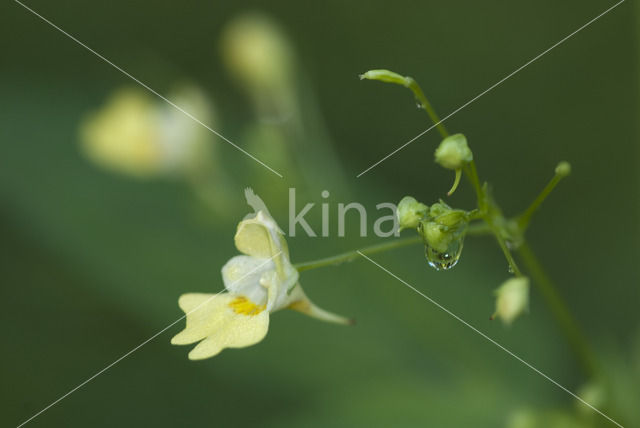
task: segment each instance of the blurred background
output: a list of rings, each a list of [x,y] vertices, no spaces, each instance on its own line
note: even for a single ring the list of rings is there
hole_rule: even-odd
[[[335,238],[337,203],[361,202],[370,210],[370,233],[379,202],[396,202],[408,194],[430,204],[446,194],[453,176],[433,163],[433,152],[440,139],[435,129],[357,180],[356,175],[431,125],[404,88],[358,80],[358,74],[373,68],[386,68],[415,77],[443,117],[612,5],[605,1],[467,2],[292,2],[287,0],[228,2],[98,2],[30,0],[27,5],[283,174],[283,180],[178,112],[14,2],[2,6],[3,65],[0,71],[0,251],[3,339],[0,424],[16,426],[181,316],[176,299],[184,292],[216,292],[222,288],[220,267],[237,252],[232,243],[236,224],[249,211],[241,192],[249,185],[261,196],[282,228],[287,229],[287,189],[295,186],[299,203],[317,202],[307,219],[319,231],[321,202],[330,202],[332,237],[311,239],[302,234],[288,240],[293,263],[378,243],[379,237],[361,238],[353,226],[344,238]],[[536,288],[532,288],[530,312],[509,327],[488,319],[494,308],[493,290],[509,276],[498,246],[489,238],[467,238],[461,261],[451,272],[430,270],[419,246],[378,255],[374,259],[571,390],[583,392],[624,427],[640,427],[640,281],[637,5],[629,0],[447,121],[449,131],[466,133],[482,179],[489,182],[507,215],[522,211],[551,177],[558,160],[570,160],[574,173],[557,188],[534,219],[528,238],[601,359],[607,376],[594,393]],[[185,347],[170,346],[169,339],[184,327],[182,321],[28,424],[32,426],[332,426],[537,427],[614,426],[371,264],[359,262],[304,273],[300,279],[308,295],[322,307],[358,319],[355,327],[327,325],[286,310],[273,316],[268,338],[253,348],[226,351],[213,359],[191,363]],[[466,182],[447,202],[462,209],[474,207],[473,189]]]

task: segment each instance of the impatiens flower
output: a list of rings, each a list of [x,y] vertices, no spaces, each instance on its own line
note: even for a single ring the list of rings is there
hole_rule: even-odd
[[[506,280],[495,292],[496,296],[496,310],[492,318],[500,317],[505,324],[511,324],[519,315],[528,310],[529,294],[529,279],[526,277],[516,277]]]
[[[241,83],[256,91],[273,91],[287,86],[293,70],[293,54],[288,40],[276,23],[266,16],[256,13],[247,13],[233,20],[225,27],[221,39],[221,44],[224,63],[232,73],[234,78],[238,79]]]
[[[196,123],[184,113],[172,106],[139,89],[125,88],[115,92],[101,109],[87,118],[81,125],[80,134],[83,151],[90,160],[103,167],[127,175],[141,177],[180,173],[201,160],[210,148],[208,141],[209,135],[206,129]],[[186,111],[207,123],[211,122],[212,112],[209,102],[198,88],[191,86],[184,86],[170,94],[169,98]]]
[[[256,210],[238,224],[235,240],[236,247],[243,254],[231,258],[221,269],[226,292],[217,294],[188,293],[179,297],[179,306],[186,314],[186,328],[171,339],[172,344],[185,345],[200,342],[189,354],[189,359],[198,360],[215,356],[225,348],[241,348],[260,342],[265,336],[268,330],[270,314],[284,308],[289,308],[326,321],[344,324],[351,323],[348,319],[325,311],[314,305],[305,295],[298,281],[299,275],[291,263],[284,235],[262,201],[250,188],[245,191],[247,202]]]

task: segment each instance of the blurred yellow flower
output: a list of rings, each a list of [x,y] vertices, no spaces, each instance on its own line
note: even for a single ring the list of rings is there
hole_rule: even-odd
[[[262,90],[286,85],[291,76],[293,65],[293,55],[287,39],[279,27],[270,19],[264,15],[256,13],[247,13],[232,21],[225,27],[221,39],[222,54],[225,64],[239,81],[255,90]]]
[[[124,88],[115,92],[101,109],[91,115],[81,124],[80,133],[82,147],[87,157],[97,164],[113,171],[139,177],[146,177],[164,174],[179,173],[190,167],[207,153],[207,131],[176,108],[161,100],[156,100],[149,94],[140,89]],[[207,123],[211,122],[212,113],[210,105],[199,89],[191,86],[185,86],[171,95],[170,99],[186,111]]]
[[[257,13],[246,13],[233,20],[224,27],[220,42],[223,62],[233,78],[246,90],[252,101],[261,121],[272,123],[286,122],[299,114],[295,92],[295,56],[290,42],[279,26],[267,16]]]
[[[255,210],[239,223],[235,237],[236,248],[244,255],[233,256],[221,270],[226,292],[221,294],[200,294],[192,293],[181,295],[178,306],[186,313],[186,328],[171,339],[172,344],[185,345],[200,342],[189,354],[189,359],[198,360],[215,356],[225,348],[241,348],[260,342],[267,333],[270,313],[285,308],[293,309],[325,321],[348,324],[350,320],[318,308],[305,295],[298,281],[299,274],[290,262],[288,248],[282,232],[262,201],[250,188],[244,191],[248,202]]]
[[[526,277],[515,277],[507,280],[495,291],[496,297],[496,310],[492,318],[500,317],[505,324],[511,324],[519,315],[528,310],[529,296],[529,279]]]

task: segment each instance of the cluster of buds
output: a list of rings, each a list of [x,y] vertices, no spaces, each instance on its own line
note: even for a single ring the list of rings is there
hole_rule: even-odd
[[[407,195],[399,203],[397,209],[397,215],[400,229],[414,228],[422,238],[425,245],[425,253],[428,264],[438,270],[444,270],[452,268],[459,260],[467,227],[471,216],[466,211],[452,208],[442,201],[437,202],[430,207]]]

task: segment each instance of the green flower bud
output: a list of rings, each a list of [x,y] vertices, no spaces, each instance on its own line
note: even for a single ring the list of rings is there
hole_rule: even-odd
[[[454,134],[444,139],[436,150],[435,153],[435,161],[446,169],[458,170],[463,167],[465,163],[471,162],[473,159],[473,155],[467,144],[466,137],[462,134]]]
[[[452,210],[436,217],[435,221],[440,225],[449,229],[457,229],[464,226],[468,223],[468,215],[465,211],[459,210]]]
[[[561,161],[557,166],[555,170],[556,175],[563,177],[570,175],[571,171],[571,166],[568,162],[564,161]]]
[[[400,230],[411,228],[417,228],[419,221],[425,218],[429,209],[427,205],[419,202],[414,198],[410,196],[406,196],[398,203],[396,215],[398,219]]]
[[[375,80],[384,82],[397,84],[408,87],[413,79],[407,78],[389,70],[381,69],[377,69],[373,70],[370,70],[358,76],[362,80]]]
[[[443,269],[449,269],[455,265],[458,261],[463,247],[463,243],[469,219],[468,213],[464,211],[453,209],[442,201],[432,205],[429,211],[428,217],[418,223],[418,233],[422,236],[425,246],[425,252],[427,260],[430,265],[438,270]]]
[[[418,231],[423,238],[425,244],[437,251],[444,253],[447,252],[452,243],[462,238],[466,227],[466,222],[459,222],[452,226],[447,226],[438,222],[424,220],[419,223]]]
[[[434,203],[431,207],[429,211],[429,216],[434,218],[446,213],[450,212],[452,209],[449,205],[444,202],[445,201],[440,200],[438,203]]]
[[[437,223],[430,221],[422,221],[420,227],[420,232],[423,239],[426,244],[438,251],[445,252],[447,248],[448,244],[450,240],[447,235],[443,230]]]

